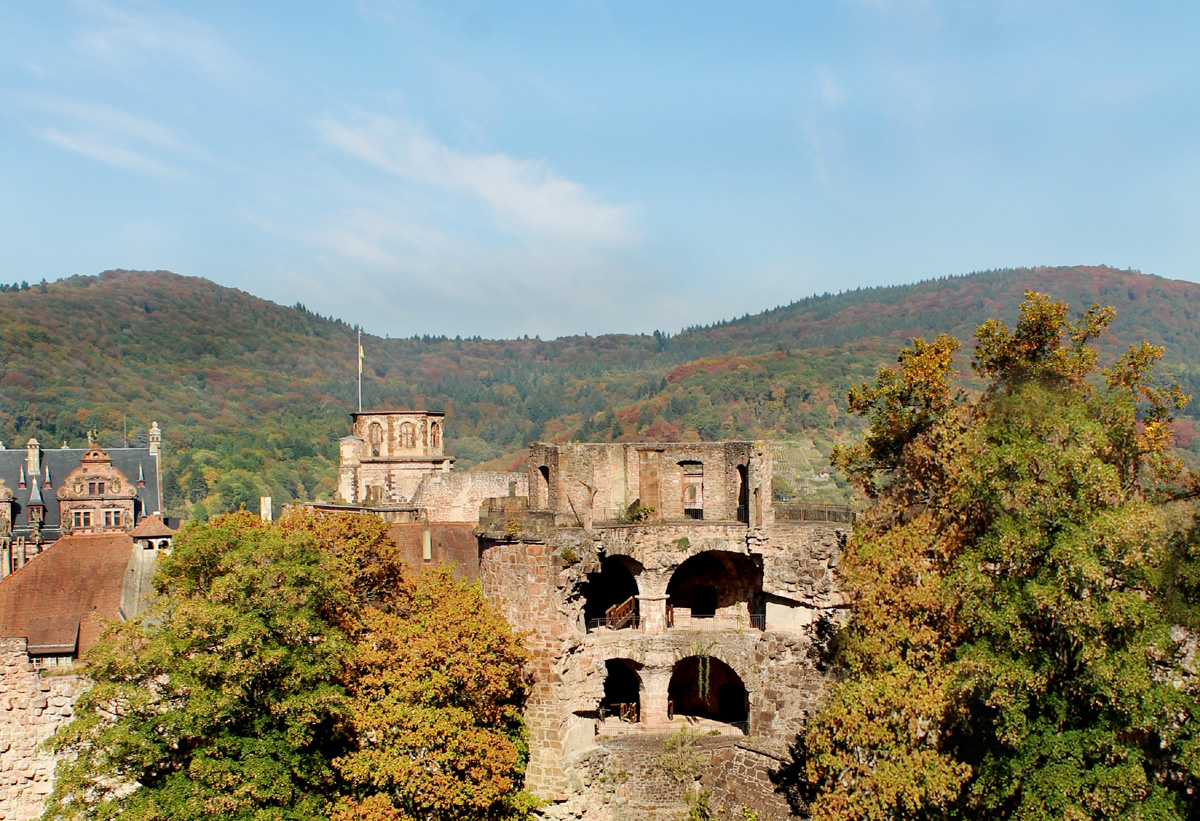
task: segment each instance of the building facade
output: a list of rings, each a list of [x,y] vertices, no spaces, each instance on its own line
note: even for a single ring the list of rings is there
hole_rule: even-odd
[[[30,439],[22,449],[0,449],[0,578],[4,578],[65,535],[130,534],[145,517],[162,511],[160,476],[161,431],[155,421],[150,429],[148,447],[102,449],[90,441],[87,448],[44,449],[36,439]]]

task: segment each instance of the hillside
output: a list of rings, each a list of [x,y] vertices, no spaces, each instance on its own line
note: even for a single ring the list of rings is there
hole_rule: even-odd
[[[814,297],[753,316],[670,335],[569,336],[554,341],[365,337],[364,406],[445,409],[458,466],[517,464],[530,439],[712,439],[750,436],[789,440],[784,462],[798,466],[782,490],[811,498],[840,498],[837,480],[819,476],[831,443],[858,428],[843,410],[847,387],[869,376],[912,336],[948,331],[965,340],[964,366],[974,326],[990,315],[1012,318],[1025,288],[1046,291],[1080,309],[1096,301],[1116,306],[1119,318],[1100,347],[1112,357],[1132,341],[1146,338],[1169,349],[1165,375],[1200,395],[1200,285],[1100,267],[996,271],[902,286]],[[271,495],[279,502],[332,494],[337,439],[346,433],[356,394],[354,328],[296,306],[287,308],[205,280],[161,273],[113,271],[20,290],[0,290],[0,439],[11,445],[36,435],[46,446],[80,442],[93,426],[106,444],[143,436],[152,419],[164,426],[168,505],[175,512],[211,513]],[[1195,400],[1177,426],[1181,447],[1200,450],[1193,422]]]

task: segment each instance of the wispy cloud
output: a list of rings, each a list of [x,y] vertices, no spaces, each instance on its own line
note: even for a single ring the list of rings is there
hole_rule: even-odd
[[[86,136],[65,134],[55,129],[51,128],[35,132],[39,137],[52,144],[64,149],[95,159],[104,163],[136,172],[171,178],[178,178],[183,175],[178,170],[136,151],[118,146],[104,143]]]
[[[75,0],[74,5],[88,16],[88,23],[75,36],[77,50],[86,56],[109,63],[120,64],[139,61],[145,57],[163,58],[188,65],[213,79],[228,83],[246,75],[249,65],[219,34],[205,24],[193,18],[145,3],[121,6],[99,0]]]
[[[502,228],[516,233],[601,244],[626,243],[637,237],[633,225],[636,208],[624,205],[610,205],[599,201],[582,185],[554,174],[544,161],[520,160],[503,153],[471,154],[448,147],[399,119],[364,115],[355,125],[328,118],[316,124],[319,132],[329,144],[374,167],[410,181],[470,195],[490,208]]]

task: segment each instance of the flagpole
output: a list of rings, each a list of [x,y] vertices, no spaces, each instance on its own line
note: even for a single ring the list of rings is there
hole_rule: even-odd
[[[362,413],[362,380],[363,358],[363,350],[361,340],[361,328],[358,331],[358,412]]]

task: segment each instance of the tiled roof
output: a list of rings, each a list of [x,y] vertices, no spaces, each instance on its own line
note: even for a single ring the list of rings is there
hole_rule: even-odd
[[[118,619],[125,576],[131,569],[135,546],[128,534],[66,535],[0,582],[0,637],[27,637],[29,652],[65,655],[77,651],[81,657],[98,640],[103,620]]]
[[[142,520],[129,534],[133,538],[161,538],[173,536],[176,531],[166,525],[159,514],[151,514]]]

